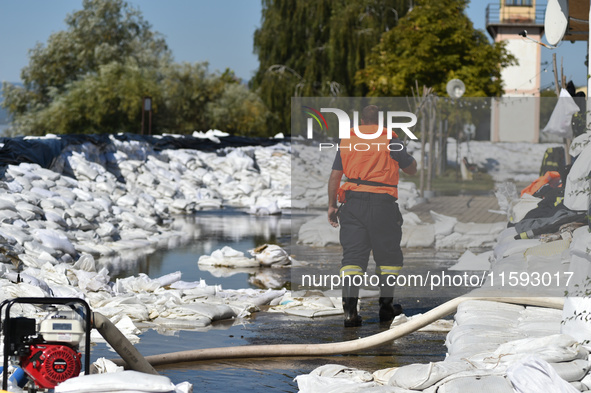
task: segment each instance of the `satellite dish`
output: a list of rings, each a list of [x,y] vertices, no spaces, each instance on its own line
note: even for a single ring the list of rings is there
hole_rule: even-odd
[[[568,29],[569,15],[568,0],[548,0],[545,15],[544,26],[546,39],[550,45],[556,46],[557,44],[561,42]]]
[[[453,98],[460,98],[465,93],[466,89],[464,84],[461,80],[457,79],[452,79],[447,83],[446,88],[448,95]]]

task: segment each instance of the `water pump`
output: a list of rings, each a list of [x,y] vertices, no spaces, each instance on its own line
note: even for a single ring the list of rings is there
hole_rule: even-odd
[[[68,379],[79,375],[82,368],[82,356],[80,352],[81,341],[85,337],[84,371],[88,374],[90,358],[90,308],[84,300],[76,298],[17,298],[10,300],[6,300],[0,304],[0,317],[5,309],[2,325],[4,337],[4,370],[8,370],[9,361],[22,369],[29,379],[24,381],[23,385],[29,382],[30,392],[39,389],[52,389],[58,384]],[[16,304],[22,304],[43,305],[46,313],[45,317],[38,323],[36,319],[24,317],[11,317],[10,310]],[[7,372],[3,373],[2,389],[6,390],[8,382]]]

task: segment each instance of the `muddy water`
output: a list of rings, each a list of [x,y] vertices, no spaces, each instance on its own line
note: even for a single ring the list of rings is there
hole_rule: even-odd
[[[280,217],[252,217],[240,212],[213,212],[200,214],[190,221],[199,229],[199,239],[170,250],[159,251],[141,260],[133,269],[123,272],[119,276],[141,273],[154,277],[180,270],[185,281],[205,279],[208,285],[220,285],[224,288],[257,288],[261,280],[252,279],[261,274],[274,274],[276,279],[290,284],[290,269],[254,269],[233,274],[227,271],[201,271],[197,264],[198,257],[227,245],[243,252],[265,243],[276,243],[288,248],[297,260],[313,261],[321,256],[323,261],[322,269],[338,269],[340,258],[340,247],[332,246],[319,249],[290,244],[292,225],[296,229],[310,216],[305,214],[287,215]],[[381,347],[352,355],[314,358],[277,358],[211,361],[177,365],[158,370],[176,383],[187,381],[193,383],[195,392],[298,392],[297,383],[292,380],[298,375],[308,373],[317,367],[329,363],[336,363],[369,371],[419,362],[443,361],[446,352],[444,333],[417,332]],[[377,320],[377,298],[362,299],[362,313],[365,323],[359,328],[343,329],[341,316],[331,316],[312,319],[267,312],[256,313],[250,318],[239,321],[220,321],[201,331],[183,331],[165,335],[150,329],[141,335],[141,341],[137,346],[142,354],[148,355],[192,349],[258,344],[307,343],[324,343],[344,341],[368,336],[384,330]],[[463,287],[436,291],[414,291],[401,290],[397,293],[398,301],[404,306],[406,315],[422,314],[435,306],[466,291]],[[436,253],[432,250],[405,250],[405,272],[439,271],[455,263],[460,253]],[[103,344],[98,344],[92,351],[93,360],[99,357],[118,357]]]

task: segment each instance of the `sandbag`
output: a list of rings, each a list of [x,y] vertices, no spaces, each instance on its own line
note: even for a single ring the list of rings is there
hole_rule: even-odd
[[[161,393],[175,392],[175,386],[168,377],[156,375],[147,374],[135,371],[124,371],[116,373],[86,375],[69,379],[59,384],[55,389],[55,393],[74,393],[109,392],[131,391]]]
[[[510,366],[507,371],[507,376],[518,393],[544,392],[553,393],[578,393],[578,390],[562,379],[548,363],[541,359],[534,357],[528,357]]]
[[[429,387],[448,376],[457,373],[471,370],[473,366],[467,362],[463,361],[451,362],[445,361],[436,363],[422,364],[413,364],[401,367],[397,369],[389,380],[388,385],[414,390],[422,390]]]
[[[512,385],[505,377],[492,375],[494,376],[470,376],[455,378],[438,387],[437,393],[467,393],[471,392],[486,393],[514,393]]]

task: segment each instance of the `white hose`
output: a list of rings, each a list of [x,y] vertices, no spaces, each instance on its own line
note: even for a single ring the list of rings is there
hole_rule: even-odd
[[[467,300],[484,300],[500,302],[562,309],[564,302],[564,298],[509,297],[477,297],[459,296],[403,324],[392,328],[386,331],[367,337],[349,341],[335,343],[313,344],[285,344],[241,346],[190,350],[144,357],[152,366],[156,366],[203,360],[249,358],[304,356],[319,356],[352,353],[376,347],[409,334],[431,323],[456,311],[460,303]],[[114,361],[119,365],[125,365],[124,360],[118,359]]]
[[[121,332],[107,317],[97,312],[93,312],[91,316],[91,321],[92,325],[123,359],[120,361],[125,361],[128,367],[136,371],[151,374],[158,375],[158,373]]]

